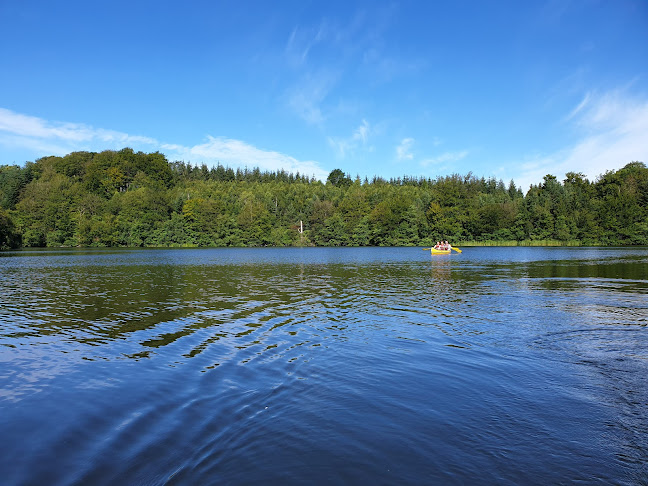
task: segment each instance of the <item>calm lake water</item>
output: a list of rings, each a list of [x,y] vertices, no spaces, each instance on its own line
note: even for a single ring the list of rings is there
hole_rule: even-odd
[[[432,256],[418,248],[282,249],[118,250],[0,252],[0,483],[6,485],[437,484],[648,484],[648,248],[465,248],[462,254]]]

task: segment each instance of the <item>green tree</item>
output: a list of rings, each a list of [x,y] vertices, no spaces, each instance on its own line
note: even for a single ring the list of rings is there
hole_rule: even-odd
[[[343,186],[343,187],[351,185],[352,181],[350,177],[346,175],[341,169],[335,169],[330,172],[328,177],[326,181],[334,186]]]
[[[20,237],[16,230],[15,226],[7,211],[0,209],[0,249],[16,248],[19,247],[21,242]]]

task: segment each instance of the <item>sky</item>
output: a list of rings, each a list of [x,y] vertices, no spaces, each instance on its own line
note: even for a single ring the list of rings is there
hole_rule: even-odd
[[[298,172],[324,179],[336,167],[355,177],[441,176],[455,174],[494,177],[526,189],[549,173],[563,179],[566,172],[583,172],[590,180],[633,161],[648,162],[648,0],[496,0],[490,1],[450,0],[326,0],[98,1],[0,0],[0,164],[22,164],[44,156],[130,147],[137,151],[164,153],[170,161]]]

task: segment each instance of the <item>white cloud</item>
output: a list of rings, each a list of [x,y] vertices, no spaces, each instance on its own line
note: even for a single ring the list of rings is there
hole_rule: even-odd
[[[24,137],[31,137],[43,139],[53,138],[65,141],[70,141],[77,142],[91,139],[93,135],[92,129],[83,125],[67,123],[51,123],[36,117],[20,114],[4,108],[0,108],[0,131],[7,133]]]
[[[186,149],[184,146],[176,144],[169,144],[165,143],[160,146],[163,150],[167,151],[176,152],[182,151]]]
[[[152,138],[110,130],[94,128],[83,124],[52,122],[36,117],[17,113],[0,107],[0,146],[26,151],[39,157],[47,155],[64,155],[76,151],[100,151],[108,149],[119,149],[129,146],[137,150],[152,151],[158,150],[166,154],[170,160],[182,159],[194,163],[204,163],[211,165],[219,163],[233,167],[258,167],[263,170],[275,171],[283,169],[289,172],[295,172],[325,180],[328,174],[316,161],[301,161],[279,152],[260,149],[243,141],[219,137],[208,137],[207,142],[190,147],[178,144],[159,142]]]
[[[525,189],[531,184],[539,184],[545,174],[553,174],[561,180],[566,172],[583,172],[591,181],[608,170],[616,170],[633,161],[648,161],[648,99],[630,96],[620,90],[616,90],[598,95],[589,93],[569,115],[566,119],[571,125],[571,129],[575,131],[577,138],[573,144],[551,154],[534,156],[527,159],[515,179],[516,184]]]
[[[411,148],[415,141],[413,138],[404,138],[396,148],[396,156],[399,161],[409,160],[413,160],[413,155],[411,151]]]
[[[70,145],[62,144],[55,140],[47,140],[7,133],[0,132],[0,147],[4,147],[12,151],[16,151],[20,152],[26,149],[29,152],[30,156],[34,155],[38,158],[44,155],[64,155],[74,150],[69,149]],[[13,163],[20,163],[26,160],[13,160]],[[0,160],[0,164],[10,162],[7,160]]]
[[[441,164],[448,162],[455,162],[460,160],[464,158],[468,155],[469,151],[463,150],[465,151],[451,152],[445,152],[435,157],[423,159],[420,163],[421,167],[426,167],[430,165],[434,165]]]
[[[73,151],[84,150],[90,150],[100,143],[103,149],[116,148],[122,148],[127,145],[139,145],[154,146],[159,143],[154,139],[111,130],[99,129],[83,124],[60,122],[52,122],[36,117],[17,113],[4,108],[0,108],[0,143],[12,147],[22,147],[43,152],[48,155],[63,155]]]
[[[243,141],[221,137],[209,137],[206,143],[189,147],[166,145],[174,157],[196,163],[206,163],[211,166],[218,163],[235,167],[258,167],[263,170],[277,171],[282,169],[293,173],[298,171],[304,175],[312,175],[321,180],[325,180],[328,174],[316,161],[300,161],[290,156],[279,152],[260,149]]]
[[[330,146],[334,148],[338,157],[343,158],[347,155],[355,152],[361,148],[366,147],[370,137],[373,133],[373,130],[369,123],[366,119],[362,119],[361,124],[355,129],[350,137],[344,138],[339,138],[329,137],[328,140]],[[368,147],[370,151],[373,147]]]

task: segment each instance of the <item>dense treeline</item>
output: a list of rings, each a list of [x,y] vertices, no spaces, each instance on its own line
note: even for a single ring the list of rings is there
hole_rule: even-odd
[[[636,161],[617,171],[609,171],[592,183],[580,173],[568,173],[562,182],[548,174],[540,184],[531,186],[525,195],[512,181],[506,186],[501,180],[455,175],[435,178],[353,179],[337,168],[324,183],[306,175],[222,167],[193,166],[182,162],[168,162],[163,154],[135,152],[128,148],[120,151],[76,152],[63,157],[45,157],[21,166],[0,166],[0,247],[77,246],[266,246],[317,245],[353,246],[376,245],[428,245],[439,239],[454,241],[556,240],[581,244],[648,244],[648,167]],[[299,230],[300,220],[304,226],[303,234]]]

